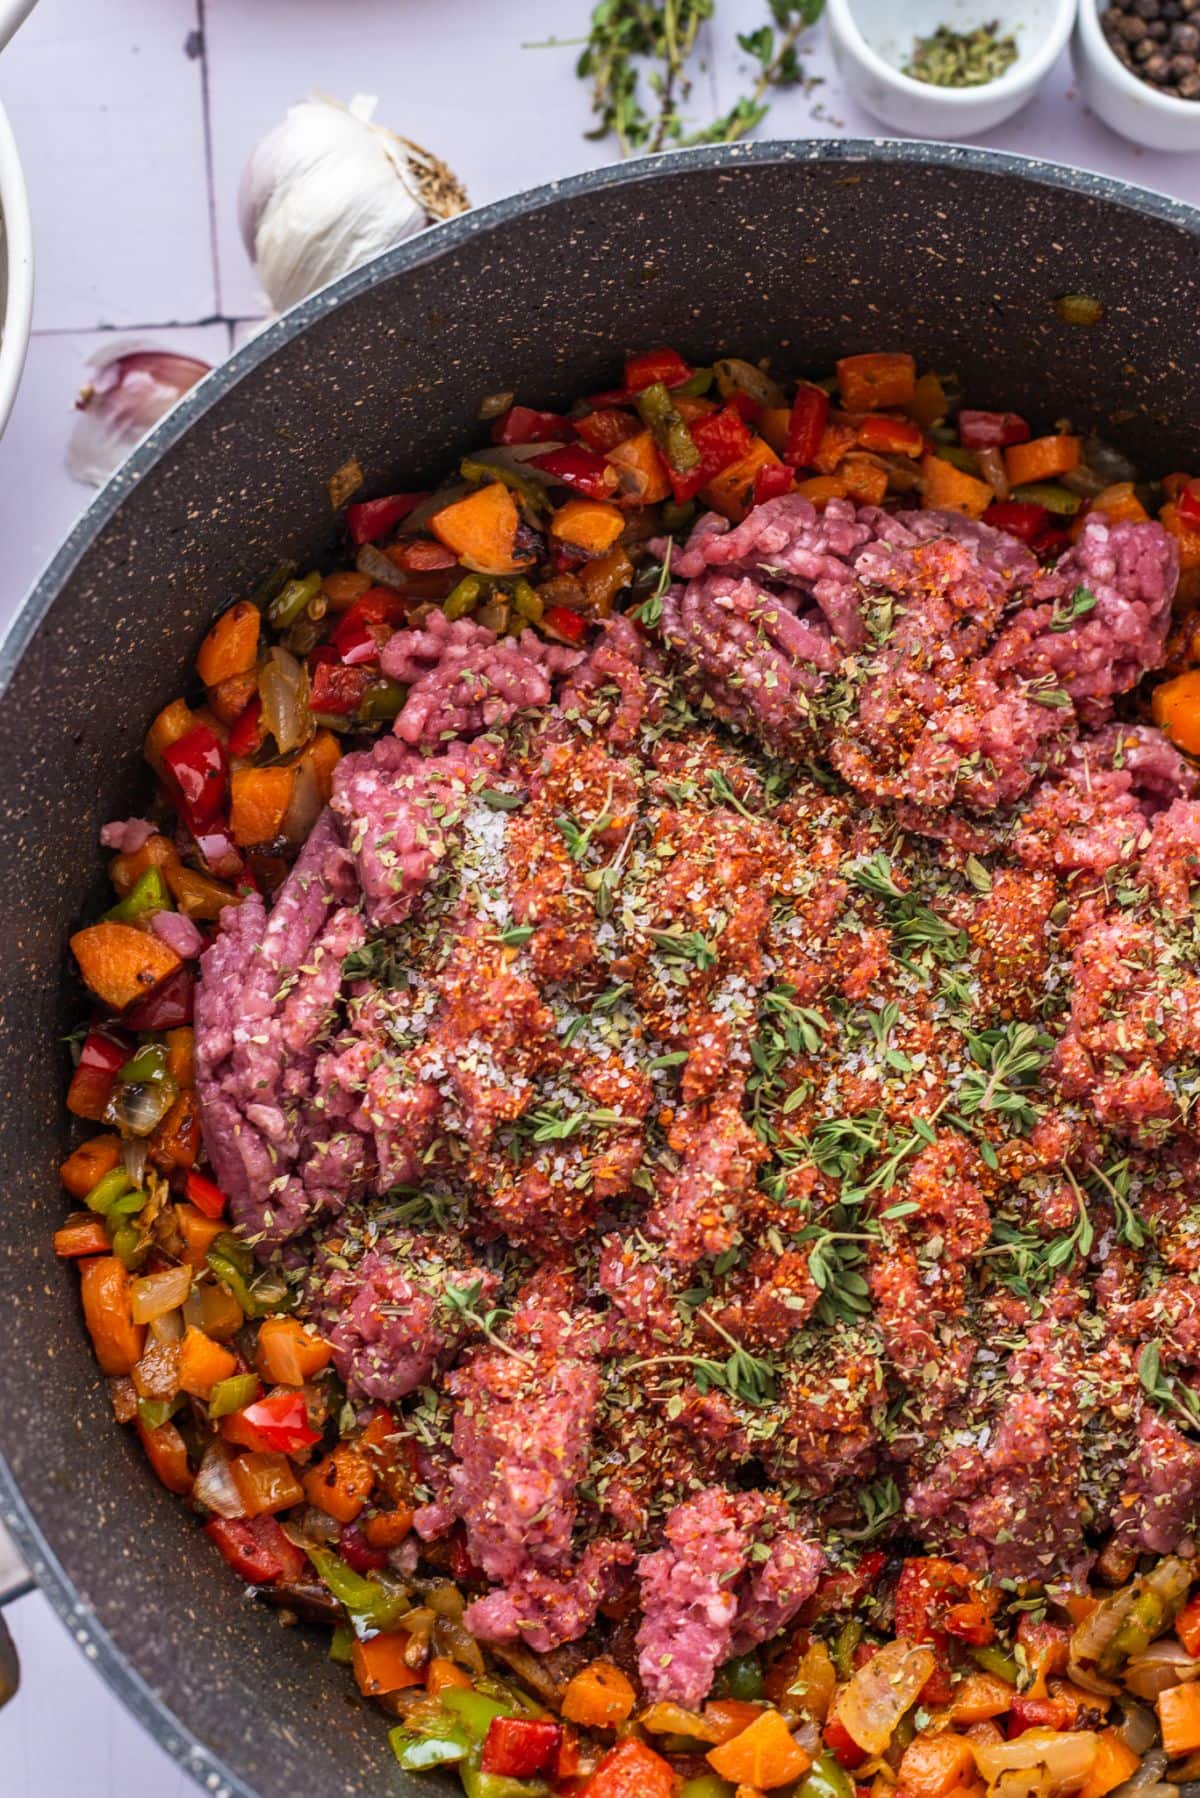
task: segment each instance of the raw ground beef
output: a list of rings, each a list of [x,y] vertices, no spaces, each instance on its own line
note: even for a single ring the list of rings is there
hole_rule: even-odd
[[[1195,1208],[1200,1088],[1200,809],[1194,772],[1152,727],[1114,717],[1112,708],[1161,657],[1176,565],[1159,526],[1092,521],[1050,574],[1010,537],[947,513],[902,513],[783,497],[734,526],[703,518],[676,558],[657,627],[614,616],[586,653],[431,618],[386,646],[383,667],[410,689],[392,735],[342,758],[330,804],[270,909],[254,894],[229,911],[200,965],[195,1055],[206,1146],[239,1228],[291,1274],[360,1415],[386,1404],[418,1467],[416,1530],[474,1584],[466,1623],[483,1638],[548,1652],[571,1640],[636,1661],[646,1696],[700,1704],[719,1665],[784,1631],[817,1587],[829,1543],[848,1559],[885,1497],[881,1542],[902,1535],[998,1579],[1079,1582],[1105,1536],[1149,1553],[1191,1544],[1200,1514],[1200,1454],[1137,1378],[1148,1343],[1174,1377],[1200,1377],[1200,1227]],[[114,846],[137,837],[136,819],[110,829]]]

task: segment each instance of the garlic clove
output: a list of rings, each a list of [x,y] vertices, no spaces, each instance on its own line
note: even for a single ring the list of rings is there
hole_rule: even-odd
[[[239,223],[248,254],[275,309],[282,310],[425,227],[434,218],[448,217],[467,208],[467,194],[447,167],[418,146],[372,122],[375,98],[357,95],[347,108],[320,95],[291,106],[285,118],[254,149],[244,171],[238,197]]]
[[[140,440],[212,366],[198,358],[156,348],[137,340],[116,340],[88,360],[93,375],[76,400],[78,416],[67,446],[66,461],[71,476],[86,484],[102,486]]]

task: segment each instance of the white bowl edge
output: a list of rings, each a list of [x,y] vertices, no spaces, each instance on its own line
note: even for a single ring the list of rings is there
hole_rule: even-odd
[[[5,111],[0,106],[0,227],[3,231],[3,263],[5,278],[0,319],[0,434],[6,426],[16,395],[30,336],[33,296],[33,242],[31,213],[16,144]]]

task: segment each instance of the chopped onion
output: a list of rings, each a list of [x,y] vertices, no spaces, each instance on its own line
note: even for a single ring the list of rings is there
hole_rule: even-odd
[[[510,390],[483,396],[478,404],[476,416],[479,421],[486,422],[501,416],[509,410],[515,401],[515,393]]]
[[[138,1187],[142,1186],[148,1157],[148,1146],[143,1139],[125,1139],[122,1143],[121,1153],[123,1166],[133,1186]]]
[[[1139,479],[1137,465],[1122,452],[1106,441],[1096,436],[1086,436],[1081,446],[1084,462],[1101,477],[1106,485],[1124,482],[1135,482]]]
[[[744,393],[761,407],[774,409],[784,407],[787,403],[783,392],[779,385],[755,365],[740,358],[726,358],[715,362],[714,368],[718,390],[724,400],[739,392]]]
[[[835,1715],[857,1744],[869,1754],[881,1754],[887,1748],[897,1724],[916,1699],[937,1664],[932,1649],[899,1638],[883,1647],[856,1673],[837,1701]]]
[[[291,797],[280,827],[281,834],[290,845],[298,846],[304,843],[324,808],[317,771],[311,757],[304,757],[296,764]]]
[[[239,1518],[245,1515],[245,1507],[230,1468],[230,1458],[223,1443],[214,1440],[206,1450],[194,1483],[192,1496],[196,1503],[224,1518]]]
[[[1161,1748],[1153,1748],[1146,1752],[1140,1766],[1131,1777],[1116,1789],[1125,1798],[1140,1798],[1147,1789],[1157,1787],[1165,1772],[1168,1757]]]
[[[389,587],[397,591],[406,591],[410,584],[411,577],[380,550],[371,544],[364,544],[358,551],[356,557],[356,568],[377,584]]]
[[[1006,468],[1000,450],[994,447],[986,447],[976,451],[981,476],[992,488],[997,500],[1002,501],[1008,499],[1010,488]]]
[[[270,651],[259,673],[258,683],[263,709],[263,722],[275,739],[281,754],[297,748],[309,738],[312,723],[308,697],[309,685],[306,669],[287,651],[276,644]]]
[[[1193,1658],[1174,1636],[1159,1639],[1128,1660],[1122,1676],[1124,1686],[1137,1697],[1153,1701],[1164,1690],[1200,1677],[1200,1661]]]
[[[122,1130],[138,1137],[148,1136],[164,1118],[177,1098],[177,1088],[171,1079],[118,1083],[111,1105],[112,1119]]]
[[[1130,1750],[1143,1757],[1155,1746],[1159,1735],[1158,1724],[1153,1712],[1133,1699],[1123,1697],[1119,1703],[1120,1721],[1114,1725],[1116,1733]]]
[[[1044,1771],[1048,1793],[1061,1792],[1083,1783],[1091,1770],[1098,1750],[1099,1738],[1093,1731],[1062,1731],[1032,1727],[1013,1740],[996,1742],[973,1741],[971,1745],[979,1771],[991,1786],[1008,1772]]]

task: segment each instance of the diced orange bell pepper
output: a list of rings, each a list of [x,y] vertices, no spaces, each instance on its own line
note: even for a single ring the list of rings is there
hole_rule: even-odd
[[[333,776],[341,756],[341,746],[335,733],[327,728],[321,728],[314,736],[297,758],[296,765],[306,763],[311,766],[316,776],[318,790],[323,803],[328,803],[332,790]]]
[[[811,1756],[793,1739],[781,1714],[773,1708],[762,1712],[750,1726],[730,1741],[709,1751],[707,1758],[714,1771],[729,1781],[746,1783],[768,1791],[800,1777],[811,1766]]]
[[[302,1501],[304,1492],[287,1457],[280,1453],[252,1451],[233,1457],[230,1462],[230,1471],[248,1517],[278,1512]]]
[[[588,1728],[612,1728],[626,1721],[633,1712],[636,1696],[632,1683],[622,1671],[610,1662],[596,1659],[583,1668],[569,1681],[562,1699],[562,1714],[567,1720]]]
[[[858,426],[842,418],[830,419],[824,429],[812,465],[820,475],[834,475],[838,470],[845,457],[856,447],[858,439]]]
[[[633,1737],[619,1743],[604,1756],[586,1786],[584,1798],[675,1798],[678,1786],[671,1764]]]
[[[1065,434],[1058,434],[1008,446],[1004,451],[1005,468],[1011,485],[1016,486],[1051,480],[1076,468],[1080,457],[1079,437]]]
[[[186,1496],[191,1492],[194,1481],[188,1462],[186,1446],[180,1432],[170,1420],[150,1430],[139,1419],[134,1421],[137,1433],[149,1460],[158,1478],[167,1489],[181,1496]]]
[[[975,1772],[975,1764],[970,1742],[952,1730],[926,1731],[916,1736],[904,1751],[899,1772],[900,1784],[912,1798],[947,1798],[957,1788],[971,1783]]]
[[[175,1221],[185,1244],[183,1257],[192,1268],[200,1269],[205,1265],[207,1254],[216,1238],[227,1228],[226,1220],[206,1218],[196,1207],[181,1202],[175,1206]]]
[[[551,519],[550,534],[557,540],[593,556],[605,555],[625,529],[625,517],[620,508],[606,501],[572,498],[556,509]]]
[[[343,1524],[356,1520],[370,1496],[375,1483],[374,1474],[367,1458],[355,1444],[342,1441],[331,1452],[304,1476],[304,1490],[310,1504]]]
[[[146,1335],[146,1325],[134,1325],[131,1314],[130,1279],[124,1264],[115,1256],[104,1256],[81,1265],[81,1295],[85,1318],[101,1370],[109,1376],[130,1374],[142,1356]]]
[[[1181,570],[1186,573],[1200,566],[1200,530],[1188,525],[1180,516],[1178,504],[1173,500],[1159,509],[1159,522],[1176,540]]]
[[[927,370],[916,382],[913,397],[906,409],[916,422],[927,429],[943,420],[948,412],[948,401],[942,381],[936,373]]]
[[[330,613],[340,613],[347,610],[368,591],[372,583],[369,576],[353,571],[336,571],[325,576],[321,587],[328,603]]]
[[[108,1254],[110,1246],[108,1235],[102,1219],[94,1213],[84,1211],[72,1214],[54,1233],[53,1244],[55,1254],[61,1258],[78,1258]]]
[[[1200,1592],[1196,1592],[1186,1603],[1176,1619],[1175,1632],[1187,1651],[1193,1658],[1200,1657]]]
[[[1200,756],[1200,669],[1193,669],[1160,684],[1153,689],[1151,696],[1151,711],[1154,720],[1173,743],[1187,754]]]
[[[154,1165],[165,1172],[193,1167],[199,1155],[201,1142],[201,1129],[198,1100],[192,1090],[184,1090],[177,1098],[165,1116],[155,1128],[148,1140],[150,1158]]]
[[[163,1038],[167,1059],[167,1071],[181,1089],[191,1089],[194,1085],[194,1030],[192,1026],[179,1026],[166,1031]]]
[[[180,1388],[192,1396],[207,1400],[218,1381],[231,1377],[238,1369],[237,1357],[194,1326],[188,1325],[181,1344],[179,1375]]]
[[[145,739],[144,752],[147,760],[160,777],[165,771],[163,756],[166,749],[179,740],[198,722],[195,715],[183,699],[179,698],[169,703],[156,717],[152,723]]]
[[[1140,1764],[1140,1758],[1123,1740],[1115,1729],[1107,1728],[1099,1732],[1096,1757],[1086,1782],[1078,1791],[1077,1798],[1101,1798],[1129,1779]]]
[[[839,472],[848,496],[861,505],[880,505],[888,491],[889,478],[887,469],[865,456],[851,453],[842,461]]]
[[[916,390],[916,366],[913,357],[906,353],[877,352],[841,358],[836,365],[839,389],[846,409],[852,411],[871,411],[908,408],[914,401]]]
[[[230,778],[230,833],[238,847],[250,847],[270,843],[279,835],[295,786],[295,769],[287,765],[234,769]]]
[[[798,482],[794,492],[807,499],[819,510],[832,499],[846,497],[848,491],[845,481],[838,475],[819,475]]]
[[[413,1508],[403,1505],[398,1505],[389,1510],[376,1513],[366,1518],[361,1525],[364,1537],[373,1549],[389,1550],[402,1544],[411,1533],[414,1516]]]
[[[153,867],[163,871],[179,863],[178,851],[169,839],[159,834],[154,834],[148,838],[136,852],[117,854],[109,864],[108,873],[115,890],[123,898],[144,874]]]
[[[378,1634],[365,1641],[355,1641],[352,1647],[352,1667],[361,1692],[366,1696],[378,1696],[423,1684],[423,1673],[409,1665],[405,1658],[411,1639],[404,1631]]]
[[[607,616],[611,613],[616,595],[632,582],[634,571],[632,563],[622,546],[618,545],[605,555],[586,562],[577,571],[576,576],[582,588],[588,608],[601,616]]]
[[[76,1149],[60,1166],[60,1180],[72,1197],[82,1200],[103,1177],[115,1168],[121,1156],[121,1140],[116,1134],[103,1134],[91,1138]]]
[[[644,429],[607,450],[605,459],[617,470],[620,483],[618,498],[626,504],[643,506],[657,503],[668,497],[671,490],[669,478],[652,433]]]
[[[779,458],[769,444],[761,438],[755,438],[749,450],[714,476],[700,492],[700,499],[708,507],[736,523],[744,518],[754,504],[756,479],[761,468],[778,465]]]
[[[259,609],[250,601],[240,600],[220,615],[204,638],[196,657],[197,674],[205,687],[212,687],[229,678],[253,669],[257,658],[261,621]]]
[[[1006,1714],[1010,1708],[1016,1695],[1016,1689],[1006,1681],[993,1674],[980,1672],[967,1675],[955,1688],[949,1711],[949,1719],[953,1724],[965,1726]]]
[[[70,945],[85,983],[99,1000],[114,1011],[121,1011],[144,998],[182,965],[180,957],[165,943],[148,932],[118,921],[106,920],[78,931],[70,938]]]
[[[990,485],[931,453],[927,453],[921,460],[923,494],[922,503],[925,508],[955,511],[977,519],[994,500],[995,495]]]
[[[462,499],[454,502],[434,514],[429,521],[432,532],[468,569],[481,574],[504,575],[520,573],[532,563],[533,552],[517,552],[517,536],[521,521],[517,505],[510,491],[499,482],[489,482]]]
[[[270,1384],[302,1385],[328,1364],[332,1356],[332,1349],[328,1343],[306,1329],[294,1317],[274,1316],[266,1318],[260,1328],[256,1346],[256,1364],[264,1379]]]
[[[758,417],[757,426],[759,433],[781,459],[784,455],[786,450],[791,419],[791,408],[786,406],[764,408]]]
[[[1137,495],[1132,481],[1110,484],[1091,500],[1090,512],[1101,512],[1112,522],[1144,522],[1149,516]]]
[[[1193,1681],[1167,1688],[1157,1696],[1157,1705],[1163,1748],[1170,1759],[1200,1750],[1200,1686]]]
[[[197,1288],[200,1306],[201,1323],[204,1333],[216,1341],[223,1342],[231,1340],[245,1321],[243,1312],[236,1299],[221,1284],[205,1282]]]
[[[453,1661],[443,1657],[434,1657],[429,1664],[426,1676],[426,1689],[431,1697],[436,1697],[443,1691],[450,1689],[469,1690],[473,1683],[469,1675]]]

